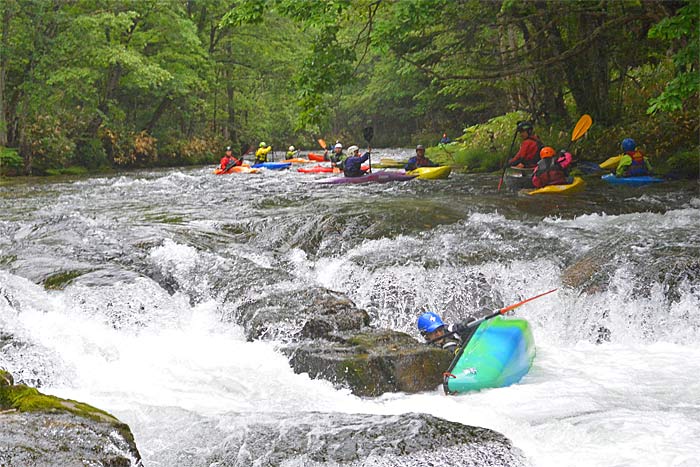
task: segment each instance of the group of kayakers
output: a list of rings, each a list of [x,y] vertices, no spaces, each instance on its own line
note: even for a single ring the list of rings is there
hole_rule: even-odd
[[[508,162],[510,167],[521,168],[533,168],[532,183],[534,187],[538,188],[551,185],[563,185],[572,183],[573,179],[569,174],[569,170],[572,164],[572,155],[565,149],[558,151],[549,146],[545,146],[541,140],[534,132],[534,125],[528,121],[519,121],[516,130],[521,140],[522,140],[518,151]],[[637,150],[635,140],[626,137],[621,144],[623,153],[615,172],[617,177],[629,177],[647,175],[651,174],[651,165],[641,151]]]

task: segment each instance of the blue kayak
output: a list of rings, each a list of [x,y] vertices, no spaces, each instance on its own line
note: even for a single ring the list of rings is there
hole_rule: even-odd
[[[523,319],[498,317],[482,322],[469,341],[458,353],[444,376],[443,388],[446,394],[451,394],[483,389],[504,387],[516,383],[529,371],[535,356],[535,345],[533,336],[528,322]]]
[[[271,170],[280,170],[287,169],[293,164],[288,162],[266,162],[262,163],[253,164],[252,168],[265,168]]]
[[[634,186],[641,186],[649,184],[662,182],[665,180],[657,177],[649,176],[623,177],[618,177],[613,174],[609,174],[601,177],[602,180],[608,183],[612,184]]]

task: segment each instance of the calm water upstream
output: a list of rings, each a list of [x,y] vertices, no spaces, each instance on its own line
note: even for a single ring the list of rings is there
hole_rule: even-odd
[[[22,344],[9,346],[0,354],[0,366],[45,392],[89,403],[111,412],[131,426],[146,466],[199,466],[252,419],[279,412],[302,418],[309,412],[391,414],[423,411],[455,422],[492,428],[508,436],[534,466],[697,466],[700,449],[700,297],[698,262],[700,255],[700,196],[697,182],[673,182],[635,189],[608,186],[591,178],[584,193],[571,197],[527,197],[495,192],[499,176],[452,174],[449,180],[350,186],[325,186],[314,183],[325,176],[288,171],[246,175],[213,176],[211,167],[137,171],[117,175],[64,179],[5,180],[0,186],[0,336]],[[233,318],[240,303],[275,292],[320,286],[343,292],[371,314],[374,324],[414,334],[415,317],[424,309],[437,310],[453,321],[486,303],[504,306],[559,286],[559,291],[516,310],[532,323],[538,355],[529,374],[518,385],[447,398],[440,389],[416,395],[389,394],[373,399],[358,398],[325,382],[294,374],[273,341],[247,342]],[[585,255],[600,257],[581,287],[571,289],[562,284],[561,273]],[[49,276],[69,271],[82,274],[61,290],[46,290],[40,283]],[[374,156],[399,155],[399,150]]]

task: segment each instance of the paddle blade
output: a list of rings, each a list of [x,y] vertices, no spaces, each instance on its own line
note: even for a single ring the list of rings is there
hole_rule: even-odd
[[[574,141],[582,137],[588,130],[592,124],[592,119],[589,114],[584,114],[579,120],[576,125],[572,133],[571,141]]]
[[[327,149],[327,145],[324,139],[319,138],[317,141],[321,148],[323,148],[325,150]]]
[[[371,126],[367,127],[366,126],[363,130],[363,135],[365,140],[369,143],[370,143],[373,137],[373,127]]]

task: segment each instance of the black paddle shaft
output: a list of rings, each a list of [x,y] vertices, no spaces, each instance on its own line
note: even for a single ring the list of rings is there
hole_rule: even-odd
[[[373,137],[374,131],[373,133],[373,128],[372,126],[368,126],[363,129],[363,136],[366,142],[367,142],[371,152],[371,141]],[[371,162],[371,154],[368,160],[369,168],[369,173],[372,173]]]

